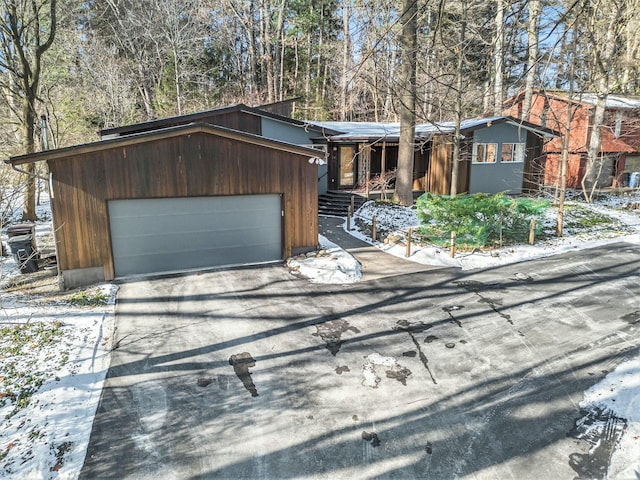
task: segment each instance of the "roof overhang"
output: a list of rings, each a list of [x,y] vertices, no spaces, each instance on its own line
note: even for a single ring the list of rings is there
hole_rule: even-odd
[[[223,127],[202,123],[193,123],[183,125],[107,139],[89,143],[52,150],[48,150],[32,154],[11,157],[4,162],[15,166],[43,161],[67,158],[74,156],[128,146],[146,143],[161,139],[177,137],[197,133],[202,133],[264,147],[312,158],[324,157],[324,152],[313,148],[300,146],[247,133]]]
[[[251,107],[244,104],[236,104],[228,106],[210,110],[144,122],[124,126],[116,127],[100,130],[99,134],[102,139],[112,138],[150,131],[175,126],[203,122],[204,119],[224,115],[235,112],[242,112],[261,117],[267,118],[303,128],[320,129],[311,123],[305,122],[255,107]]]
[[[318,137],[313,140],[323,140],[335,143],[364,143],[399,142],[399,124],[385,124],[363,123],[364,128],[357,126],[357,122],[327,122],[319,125],[323,127],[335,127],[331,129],[327,129],[324,137]],[[561,137],[560,132],[509,116],[493,116],[462,120],[460,127],[461,134],[471,133],[476,130],[490,127],[495,124],[505,123],[531,132],[541,137],[550,138]],[[416,126],[415,141],[428,141],[435,136],[455,134],[455,122],[433,123],[420,124]]]

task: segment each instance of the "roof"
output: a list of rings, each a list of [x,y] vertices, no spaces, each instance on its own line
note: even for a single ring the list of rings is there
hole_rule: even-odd
[[[605,108],[615,110],[631,110],[640,109],[640,96],[609,94],[606,99]],[[598,95],[592,92],[576,92],[571,95],[571,101],[574,103],[581,103],[589,107],[596,106]],[[546,96],[565,101],[569,100],[569,92],[558,90],[535,90],[534,95]],[[506,107],[520,102],[524,97],[524,92],[521,92],[503,102]]]
[[[172,126],[183,125],[197,122],[201,122],[205,119],[213,116],[217,116],[239,111],[276,120],[303,127],[308,125],[307,123],[288,117],[283,116],[257,107],[250,107],[244,104],[235,104],[210,110],[183,115],[170,117],[118,127],[104,129],[99,132],[101,137],[107,137],[127,135],[164,128]],[[272,106],[266,105],[266,109]]]
[[[398,141],[400,134],[400,124],[396,122],[383,123],[377,122],[317,122],[309,121],[308,123],[325,129],[325,136],[332,141]],[[481,128],[487,128],[494,124],[507,123],[528,130],[545,137],[556,137],[561,135],[556,131],[508,116],[491,116],[463,120],[460,127],[462,134],[471,132]],[[434,122],[417,124],[415,128],[415,137],[422,139],[429,139],[434,136],[455,133],[455,122]]]
[[[624,96],[609,94],[606,99],[605,107],[609,109],[622,110],[629,110],[640,109],[640,97],[636,96]],[[581,93],[573,95],[573,100],[585,103],[594,106],[597,104],[598,96],[596,93]],[[561,92],[557,96],[568,98],[568,94],[565,92]]]
[[[149,142],[162,138],[168,138],[182,136],[194,133],[203,133],[279,150],[312,158],[318,157],[321,152],[310,147],[305,147],[266,138],[261,136],[200,122],[181,125],[134,134],[105,139],[84,144],[39,152],[31,154],[11,157],[4,162],[15,166],[42,161],[66,158],[71,156],[100,151],[131,145]]]

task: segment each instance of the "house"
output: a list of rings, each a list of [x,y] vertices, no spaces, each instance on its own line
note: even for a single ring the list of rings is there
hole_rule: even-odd
[[[325,155],[314,148],[300,145],[310,142],[300,126],[282,127],[279,117],[243,106],[105,130],[96,142],[10,158],[7,162],[16,168],[32,162],[46,162],[49,168],[52,188],[52,210],[59,271],[65,288],[137,274],[150,274],[206,267],[273,261],[316,248],[318,240],[317,209],[317,158]],[[299,144],[274,139],[280,128],[293,128],[300,133]]]
[[[212,110],[151,121],[119,127],[104,129],[99,132],[102,139],[114,138],[119,136],[136,134],[161,128],[165,128],[197,122],[221,126],[272,139],[322,150],[316,154],[322,161],[318,162],[318,175],[317,186],[319,194],[325,193],[328,189],[325,158],[326,145],[316,141],[317,137],[322,135],[322,129],[315,125],[282,115],[291,113],[291,103],[294,99],[256,107],[252,107],[242,104],[233,105]]]
[[[461,124],[462,142],[457,191],[475,193],[495,193],[505,191],[514,194],[537,189],[539,180],[535,168],[545,141],[558,135],[553,130],[506,116],[496,116],[464,120]],[[364,190],[371,179],[393,170],[397,167],[400,124],[394,123],[343,122],[313,122],[313,126],[322,128],[322,135],[312,140],[326,145],[328,156],[327,168],[328,186],[329,190]],[[454,122],[418,124],[415,129],[414,190],[442,194],[450,193],[453,148]]]
[[[530,121],[554,129],[564,135],[569,125],[569,140],[567,172],[567,186],[571,188],[580,188],[586,173],[588,147],[593,126],[592,120],[598,96],[591,93],[574,94],[570,100],[567,92],[541,90],[533,93]],[[586,179],[599,187],[615,187],[628,185],[629,173],[640,170],[640,97],[609,95],[606,101],[605,125],[601,130],[600,155],[602,159],[601,169],[593,174],[593,179]],[[562,138],[560,137],[546,143],[540,162],[540,168],[543,172],[543,180],[545,185],[556,185],[559,180],[560,163],[562,148]],[[505,113],[517,117],[522,117],[524,98],[523,92],[505,102]]]

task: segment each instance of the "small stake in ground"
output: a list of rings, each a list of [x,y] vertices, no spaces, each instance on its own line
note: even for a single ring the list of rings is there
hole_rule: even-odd
[[[377,220],[375,214],[372,219],[372,241],[374,242],[376,241],[377,233],[376,229],[377,225],[376,226]]]
[[[351,229],[351,218],[352,212],[351,207],[348,208],[347,217],[347,231],[350,231]]]
[[[410,256],[411,252],[411,245],[412,229],[413,228],[409,227],[407,232],[406,247],[406,251],[405,256],[408,257]]]
[[[355,197],[353,194],[351,197],[351,212],[354,212],[355,210]]]
[[[451,234],[450,247],[450,256],[451,258],[455,258],[456,252],[456,232],[452,230]]]
[[[530,222],[529,240],[529,244],[533,245],[535,242],[535,219],[532,218]]]

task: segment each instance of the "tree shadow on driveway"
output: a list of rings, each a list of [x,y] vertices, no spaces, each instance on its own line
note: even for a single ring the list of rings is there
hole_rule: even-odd
[[[573,430],[583,392],[624,359],[638,354],[637,322],[629,321],[640,291],[637,276],[640,253],[637,247],[623,244],[624,256],[611,252],[612,247],[466,274],[443,271],[407,275],[347,286],[319,286],[292,278],[279,267],[210,273],[176,279],[161,279],[124,285],[118,300],[117,340],[81,478],[301,478],[446,478],[472,476],[479,478],[554,478],[587,475],[574,460],[590,461],[588,442],[567,436]],[[252,359],[246,366],[257,395],[252,394],[229,362],[232,356],[247,353]],[[364,382],[365,372],[372,372],[379,382]],[[406,369],[402,383],[394,367]]]

